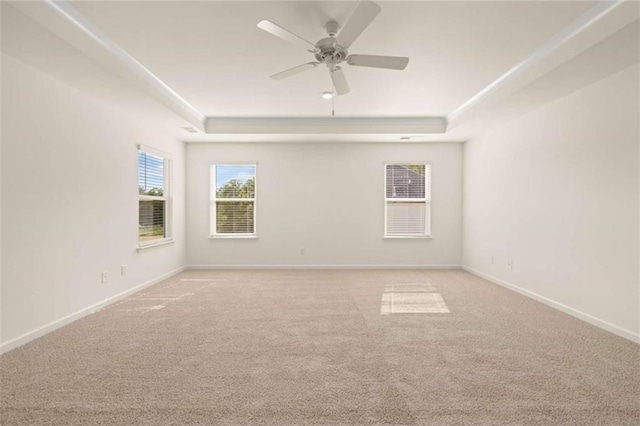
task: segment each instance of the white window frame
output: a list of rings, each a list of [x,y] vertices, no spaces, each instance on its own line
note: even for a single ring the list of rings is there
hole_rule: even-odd
[[[139,216],[139,201],[146,201],[161,200],[165,202],[164,226],[165,232],[165,237],[161,239],[157,239],[146,242],[140,242],[139,237],[139,222],[137,227],[138,239],[138,251],[142,251],[147,249],[174,243],[172,231],[172,215],[171,177],[172,165],[171,154],[145,145],[137,145],[137,156],[138,160],[140,151],[162,158],[164,163],[164,168],[163,196],[154,196],[138,194],[138,218]],[[137,170],[139,173],[140,166],[139,161]]]
[[[413,238],[432,239],[432,232],[431,228],[432,220],[431,209],[432,211],[431,188],[432,184],[431,177],[431,164],[426,162],[412,161],[405,161],[403,162],[385,162],[383,166],[384,186],[383,184],[384,216],[384,231],[383,238],[388,239],[409,239]],[[425,165],[425,198],[387,198],[387,167],[391,165],[405,166],[410,165]],[[425,215],[425,234],[390,234],[387,230],[387,209],[389,202],[408,202],[425,203],[425,209],[428,209],[428,215]],[[429,219],[428,223],[429,225],[427,228],[427,216]]]
[[[214,163],[210,165],[210,204],[209,209],[210,213],[209,218],[210,226],[209,239],[216,239],[225,238],[234,239],[241,239],[246,238],[253,239],[257,238],[257,205],[258,183],[257,174],[258,176],[258,163],[255,161],[242,161],[240,162],[226,162]],[[254,198],[217,198],[217,166],[255,166],[254,183]],[[217,201],[228,202],[248,201],[253,202],[253,233],[216,233],[217,213]]]

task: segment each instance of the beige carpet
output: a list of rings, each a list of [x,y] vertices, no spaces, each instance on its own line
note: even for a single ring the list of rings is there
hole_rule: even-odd
[[[285,425],[319,424],[540,425],[640,425],[640,359],[639,346],[462,271],[401,271],[190,271],[159,284],[0,357],[2,425],[182,424],[262,424]]]

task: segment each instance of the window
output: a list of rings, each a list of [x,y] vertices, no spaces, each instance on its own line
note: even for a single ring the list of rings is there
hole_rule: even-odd
[[[138,235],[139,246],[147,246],[170,240],[171,235],[170,218],[171,214],[170,207],[170,189],[169,182],[170,160],[168,155],[144,146],[139,146],[138,153],[138,166],[139,218]]]
[[[430,166],[425,164],[385,164],[385,237],[431,237],[430,174]]]
[[[218,164],[211,166],[210,173],[211,184],[210,189],[210,236],[215,237],[227,236],[232,237],[248,237],[256,235],[255,207],[256,203],[256,164]]]

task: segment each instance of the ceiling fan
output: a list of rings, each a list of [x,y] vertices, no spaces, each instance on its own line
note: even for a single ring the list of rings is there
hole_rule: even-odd
[[[402,57],[370,55],[348,54],[348,49],[351,45],[381,11],[381,7],[373,1],[367,0],[361,0],[343,28],[334,20],[329,21],[325,26],[328,37],[322,39],[314,44],[268,20],[262,20],[256,25],[261,29],[284,40],[303,48],[315,56],[316,61],[306,63],[286,70],[270,76],[271,79],[280,80],[316,67],[321,64],[325,64],[329,70],[335,91],[337,95],[344,95],[350,91],[347,81],[340,64],[344,62],[353,66],[357,66],[401,70],[405,70],[410,58]]]

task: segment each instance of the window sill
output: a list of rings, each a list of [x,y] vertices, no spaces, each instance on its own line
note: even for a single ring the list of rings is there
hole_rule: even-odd
[[[385,239],[432,239],[433,237],[429,235],[386,235],[382,237]]]
[[[224,235],[211,235],[207,238],[214,240],[221,239],[256,239],[259,237],[256,235],[235,235],[231,234],[227,235],[226,234]]]
[[[138,252],[140,252],[159,247],[172,244],[175,242],[172,238],[168,238],[160,241],[138,246],[137,251]]]

